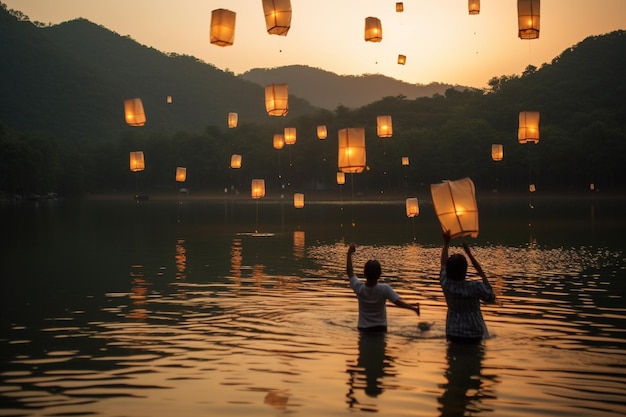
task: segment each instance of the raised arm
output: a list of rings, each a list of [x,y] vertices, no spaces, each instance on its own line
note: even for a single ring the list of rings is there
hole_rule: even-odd
[[[446,268],[446,263],[448,258],[448,254],[450,238],[450,232],[448,231],[443,234],[443,243],[441,255],[441,268],[442,270]]]
[[[346,273],[349,279],[350,278],[354,275],[352,256],[356,249],[355,243],[351,243],[349,247],[347,252],[346,269]]]
[[[470,261],[480,277],[482,278],[482,281],[488,290],[493,293],[492,287],[491,286],[480,264],[475,258],[471,252],[469,245],[463,240],[463,247]]]

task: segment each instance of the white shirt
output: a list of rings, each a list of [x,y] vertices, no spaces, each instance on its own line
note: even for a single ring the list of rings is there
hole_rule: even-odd
[[[350,279],[350,285],[357,296],[359,304],[359,309],[358,328],[368,328],[378,326],[387,326],[386,309],[386,299],[395,303],[400,297],[388,284],[378,283],[374,286],[369,287],[363,282],[358,279],[354,274]]]

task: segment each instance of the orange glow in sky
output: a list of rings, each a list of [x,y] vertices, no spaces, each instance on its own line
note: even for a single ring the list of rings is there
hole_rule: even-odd
[[[31,21],[55,24],[81,17],[161,51],[194,56],[221,69],[239,74],[253,68],[268,68],[298,64],[319,68],[342,75],[356,75],[378,73],[411,83],[424,84],[438,82],[485,88],[489,79],[495,76],[520,74],[529,63],[539,67],[587,37],[626,28],[626,0],[544,0],[541,4],[541,23],[539,40],[522,40],[517,37],[517,0],[481,0],[480,15],[469,15],[467,0],[416,0],[404,2],[404,13],[395,12],[395,1],[375,0],[291,0],[293,15],[288,36],[267,35],[261,0],[188,0],[177,2],[169,0],[3,0],[9,9],[16,9],[30,17]],[[235,40],[233,46],[219,47],[209,43],[209,27],[212,9],[223,8],[237,12]],[[381,19],[384,36],[380,43],[364,42],[364,21],[369,15]],[[404,66],[397,63],[398,53],[408,56]]]

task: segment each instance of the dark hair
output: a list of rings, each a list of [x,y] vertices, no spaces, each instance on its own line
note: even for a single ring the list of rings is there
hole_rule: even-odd
[[[454,280],[460,281],[465,279],[468,264],[466,259],[464,255],[460,254],[453,254],[447,259],[446,264],[446,273],[448,278]]]
[[[364,274],[368,281],[376,281],[380,277],[382,272],[380,263],[376,260],[368,260],[364,266]]]

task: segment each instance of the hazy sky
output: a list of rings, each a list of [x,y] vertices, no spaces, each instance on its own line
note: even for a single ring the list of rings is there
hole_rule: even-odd
[[[253,68],[267,68],[296,64],[308,65],[344,75],[379,73],[412,83],[439,82],[485,88],[490,77],[521,73],[528,64],[540,66],[590,35],[600,35],[619,29],[626,29],[626,0],[542,0],[540,38],[536,40],[522,40],[517,37],[517,0],[482,0],[480,15],[469,16],[467,9],[467,0],[404,0],[404,13],[395,12],[395,1],[379,0],[291,0],[293,13],[291,28],[286,37],[266,34],[261,0],[1,0],[11,9],[19,10],[35,21],[54,24],[81,17],[161,51],[192,55],[219,68],[239,74]],[[209,43],[209,30],[211,10],[224,7],[237,13],[235,44],[229,47],[218,47]],[[379,43],[364,42],[364,21],[369,15],[382,20],[383,40]],[[407,65],[397,65],[397,54],[407,55]]]

